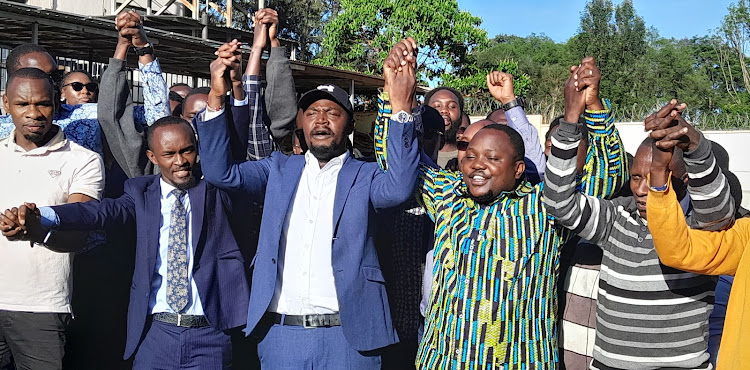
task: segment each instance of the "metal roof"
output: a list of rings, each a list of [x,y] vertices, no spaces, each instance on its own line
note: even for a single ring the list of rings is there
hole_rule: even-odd
[[[106,63],[113,54],[115,49],[118,35],[112,17],[92,17],[51,10],[0,0],[0,46],[11,48],[32,41],[35,24],[37,29],[38,43],[46,48],[55,56]],[[209,65],[214,58],[214,52],[224,41],[200,38],[178,32],[179,25],[184,25],[187,30],[198,26],[193,19],[170,16],[149,16],[144,19],[145,29],[164,72],[206,78],[210,78]],[[336,84],[348,91],[352,81],[354,81],[356,94],[374,95],[385,82],[382,77],[317,65],[294,60],[291,62],[297,90],[303,92],[322,84]],[[252,32],[213,26],[209,28],[209,37],[237,38],[244,42],[252,43]],[[128,65],[135,66],[137,62],[136,56],[129,52]],[[172,32],[159,27],[172,28]],[[244,52],[250,54],[249,45]],[[426,91],[420,87],[420,91]]]

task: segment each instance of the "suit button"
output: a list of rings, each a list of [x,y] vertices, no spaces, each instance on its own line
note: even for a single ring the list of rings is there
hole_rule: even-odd
[[[276,261],[273,257],[271,261],[272,261],[272,264],[276,264]]]

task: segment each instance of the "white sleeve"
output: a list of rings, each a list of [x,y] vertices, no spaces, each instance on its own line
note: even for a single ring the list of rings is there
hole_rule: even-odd
[[[97,200],[101,200],[104,187],[104,167],[102,159],[98,154],[86,150],[86,154],[81,162],[80,166],[74,174],[68,193],[69,195],[79,193],[91,197]]]

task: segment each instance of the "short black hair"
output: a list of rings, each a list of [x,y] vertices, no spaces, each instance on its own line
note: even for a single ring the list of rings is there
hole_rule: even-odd
[[[173,125],[183,124],[187,126],[193,134],[192,136],[195,140],[195,132],[191,124],[185,120],[179,117],[173,116],[166,116],[159,119],[152,124],[146,131],[146,137],[148,148],[149,150],[153,150],[152,141],[155,130],[159,128],[168,126]]]
[[[190,97],[194,95],[200,95],[198,94],[204,95],[208,95],[210,92],[210,87],[197,87],[199,88],[194,88],[186,95],[184,100],[186,100]]]
[[[523,139],[519,133],[515,130],[509,126],[495,123],[486,126],[479,131],[488,129],[501,131],[505,133],[509,136],[511,144],[513,147],[515,153],[514,157],[514,161],[524,160],[525,154],[525,147]]]
[[[49,55],[48,51],[43,47],[36,44],[29,43],[25,44],[22,44],[12,49],[9,53],[6,60],[6,67],[10,75],[16,71],[21,68],[20,58],[28,54],[35,53],[45,53]],[[54,60],[51,56],[50,57]]]
[[[89,78],[91,82],[98,83],[98,81],[87,71],[83,69],[75,69],[65,74],[62,80],[62,85],[64,85],[67,81],[70,76],[76,73],[80,73],[85,75]]]
[[[457,97],[460,111],[462,114],[464,111],[464,99],[462,93],[455,89],[445,86],[440,86],[442,87],[437,87],[433,89],[426,93],[424,97],[425,101],[424,103],[428,106],[430,100],[434,94],[442,90],[446,90],[452,93]]]
[[[36,68],[27,67],[18,69],[11,74],[10,73],[7,81],[6,88],[10,88],[12,81],[18,78],[30,79],[35,80],[45,80],[49,83],[49,87],[54,97],[54,83],[49,75],[40,69]]]

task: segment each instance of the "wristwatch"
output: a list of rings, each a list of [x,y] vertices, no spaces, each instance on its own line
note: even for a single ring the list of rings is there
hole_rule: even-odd
[[[139,56],[143,56],[147,54],[154,55],[154,51],[153,46],[151,43],[147,43],[144,47],[134,47],[135,54]]]
[[[415,120],[414,119],[413,115],[403,110],[391,115],[393,116],[390,117],[395,121],[401,123],[413,122]]]
[[[524,105],[524,99],[521,97],[516,97],[516,99],[507,103],[502,105],[501,108],[502,110],[507,111],[517,106],[519,106],[523,107]]]

